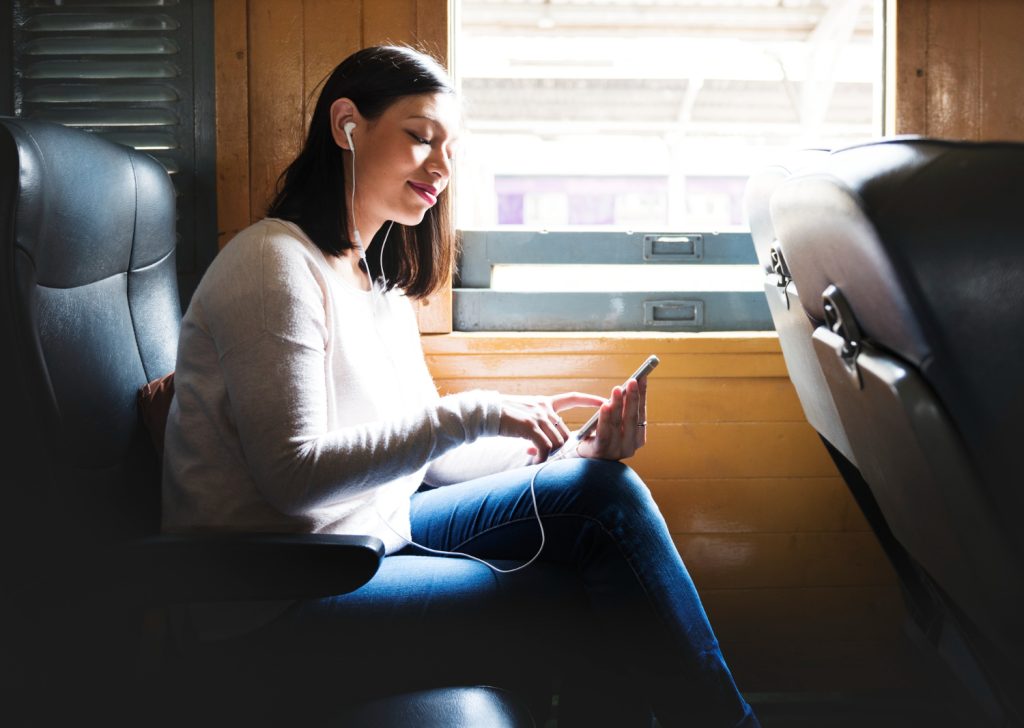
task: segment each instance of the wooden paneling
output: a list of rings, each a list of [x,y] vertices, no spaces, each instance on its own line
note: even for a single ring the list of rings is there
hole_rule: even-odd
[[[983,111],[979,104],[980,81],[979,50],[981,40],[978,35],[980,7],[983,3],[954,2],[938,3],[930,2],[928,18],[928,65],[926,70],[928,123],[929,134],[934,134],[941,130],[941,136],[962,139],[980,139]]]
[[[896,578],[872,534],[863,532],[837,532],[833,533],[765,533],[686,535],[675,535],[674,540],[699,589],[840,587],[845,586],[895,586]]]
[[[890,107],[896,109],[889,133],[920,134],[942,138],[976,140],[1024,140],[1024,46],[1019,40],[1024,32],[1024,3],[1014,0],[898,0],[889,4],[890,65],[889,69]]]
[[[676,534],[725,533],[752,533],[861,532],[870,530],[867,522],[851,498],[844,482],[839,477],[826,477],[680,478],[645,478],[665,518],[670,530]]]
[[[300,150],[304,130],[303,61],[304,44],[302,4],[282,3],[276,0],[249,0],[249,18],[250,200],[250,219],[255,221],[263,216],[275,190],[278,177]]]
[[[303,64],[303,96],[305,100],[304,131],[312,114],[322,84],[333,69],[348,55],[361,46],[362,0],[302,0],[304,45]]]
[[[221,247],[240,230],[250,224],[248,58],[247,25],[247,0],[220,0],[214,4],[216,115],[218,243]]]
[[[417,30],[417,0],[363,0],[363,46],[402,43],[410,44],[414,42]]]
[[[419,47],[439,58],[452,58],[450,36],[450,23],[449,0],[416,0],[416,34],[414,40]]]
[[[1024,4],[1018,0],[995,0],[982,3],[984,9],[980,16],[978,32],[981,40],[979,63],[979,104],[984,113],[982,132],[986,138],[994,138],[1024,140],[1024,23]]]

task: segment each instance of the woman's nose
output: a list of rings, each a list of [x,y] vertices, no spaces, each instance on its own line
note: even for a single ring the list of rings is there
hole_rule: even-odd
[[[438,147],[432,153],[427,161],[427,168],[430,174],[445,181],[450,178],[452,169],[452,160],[448,155],[447,150],[442,147]]]

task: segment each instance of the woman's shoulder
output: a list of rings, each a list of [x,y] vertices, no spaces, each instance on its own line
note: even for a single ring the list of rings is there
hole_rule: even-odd
[[[252,224],[235,235],[222,249],[221,254],[231,258],[260,260],[270,256],[276,259],[315,262],[322,257],[316,247],[296,224],[275,218],[265,218]]]
[[[265,218],[240,231],[219,252],[204,276],[219,286],[232,282],[236,285],[246,281],[261,287],[287,283],[291,285],[304,282],[308,285],[318,284],[318,279],[322,278],[327,264],[322,254],[297,226],[282,220]]]
[[[297,327],[296,321],[322,319],[326,286],[323,266],[317,259],[319,250],[310,248],[299,229],[272,219],[264,219],[245,228],[232,238],[218,254],[204,275],[192,302],[202,309],[206,325],[220,334],[225,346],[250,339],[263,331],[292,331]]]
[[[233,299],[239,301],[256,296],[262,298],[275,292],[291,291],[291,297],[303,290],[308,290],[313,298],[320,298],[319,291],[323,286],[324,268],[323,256],[302,233],[298,227],[284,221],[267,218],[254,223],[237,234],[223,247],[205,273],[197,291],[203,300]]]

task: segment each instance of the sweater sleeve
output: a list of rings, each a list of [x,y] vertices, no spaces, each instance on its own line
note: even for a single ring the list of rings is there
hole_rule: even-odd
[[[426,483],[433,486],[440,486],[453,484],[532,464],[533,459],[527,452],[530,442],[522,438],[499,437],[490,437],[460,446],[445,453],[431,463],[424,478]]]
[[[258,270],[249,272],[252,279],[221,293],[216,319],[223,325],[214,338],[218,342],[220,366],[245,465],[260,492],[277,509],[291,516],[353,497],[418,469],[456,446],[499,432],[500,400],[495,392],[474,391],[444,397],[397,414],[353,426],[330,429],[327,383],[325,373],[329,329],[322,281],[318,281],[316,267],[265,242]]]

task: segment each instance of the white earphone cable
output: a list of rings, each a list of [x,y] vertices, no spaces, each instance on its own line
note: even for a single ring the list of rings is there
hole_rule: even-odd
[[[535,482],[537,477],[552,461],[546,462],[532,474],[530,482],[530,490],[534,512],[540,533],[540,543],[536,552],[529,560],[518,566],[506,569],[494,565],[483,559],[464,552],[435,549],[417,543],[399,533],[377,510],[378,517],[388,529],[405,543],[433,554],[464,557],[479,562],[497,573],[507,574],[516,572],[526,568],[539,558],[544,548],[546,541],[546,536],[537,501],[535,489]]]

